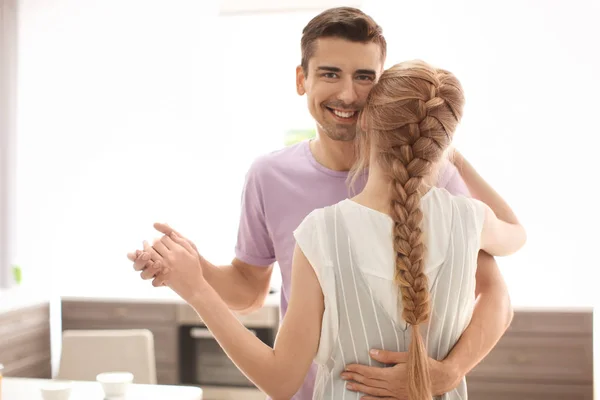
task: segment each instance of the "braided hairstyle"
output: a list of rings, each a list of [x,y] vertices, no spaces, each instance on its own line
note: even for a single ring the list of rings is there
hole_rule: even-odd
[[[408,359],[409,399],[414,400],[430,400],[432,396],[426,350],[419,326],[430,317],[430,301],[428,281],[424,271],[424,248],[421,224],[423,216],[420,206],[421,197],[427,189],[424,180],[434,172],[434,167],[442,158],[449,146],[456,127],[462,116],[464,101],[462,88],[458,80],[450,73],[417,60],[398,64],[385,71],[369,95],[363,113],[366,132],[359,132],[358,159],[353,174],[367,165],[371,154],[370,162],[376,162],[389,179],[391,194],[390,215],[393,220],[393,245],[396,256],[395,279],[402,296],[403,318],[413,329]]]

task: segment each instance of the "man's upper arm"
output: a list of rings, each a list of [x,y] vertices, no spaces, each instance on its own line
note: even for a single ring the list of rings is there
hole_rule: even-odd
[[[274,247],[267,225],[265,205],[265,194],[263,190],[262,180],[265,170],[265,160],[259,157],[251,166],[246,175],[241,201],[241,210],[235,254],[237,259],[242,262],[254,266],[270,266],[276,261]]]

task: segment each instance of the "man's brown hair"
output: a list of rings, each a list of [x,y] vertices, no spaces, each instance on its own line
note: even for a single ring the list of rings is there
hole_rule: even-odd
[[[339,7],[327,9],[312,19],[305,27],[302,32],[301,47],[301,65],[305,75],[308,75],[308,63],[310,59],[314,54],[317,39],[334,37],[348,40],[354,42],[366,43],[370,42],[377,43],[381,49],[382,60],[384,60],[386,55],[386,42],[380,26],[369,16],[360,10],[352,7]]]

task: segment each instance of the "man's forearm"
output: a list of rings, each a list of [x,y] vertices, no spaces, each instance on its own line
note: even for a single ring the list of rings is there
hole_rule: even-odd
[[[477,297],[471,321],[459,340],[443,362],[454,371],[457,379],[453,387],[478,364],[486,357],[506,331],[512,320],[513,312],[507,288],[494,258],[481,250],[478,258],[477,283],[476,293]]]
[[[215,266],[205,261],[203,268],[205,278],[228,306],[231,310],[241,312],[249,312],[261,307],[268,292],[268,284],[266,288],[258,287],[263,285],[258,285],[243,273],[241,269],[232,264],[223,266]]]

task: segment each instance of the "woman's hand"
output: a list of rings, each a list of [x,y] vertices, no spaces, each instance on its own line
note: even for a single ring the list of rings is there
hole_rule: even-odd
[[[152,260],[154,263],[154,268],[160,270],[155,279],[160,282],[169,287],[187,302],[191,302],[195,296],[202,292],[202,288],[207,284],[203,276],[200,257],[197,251],[183,238],[174,232],[154,241],[151,247],[144,251],[150,251]]]

